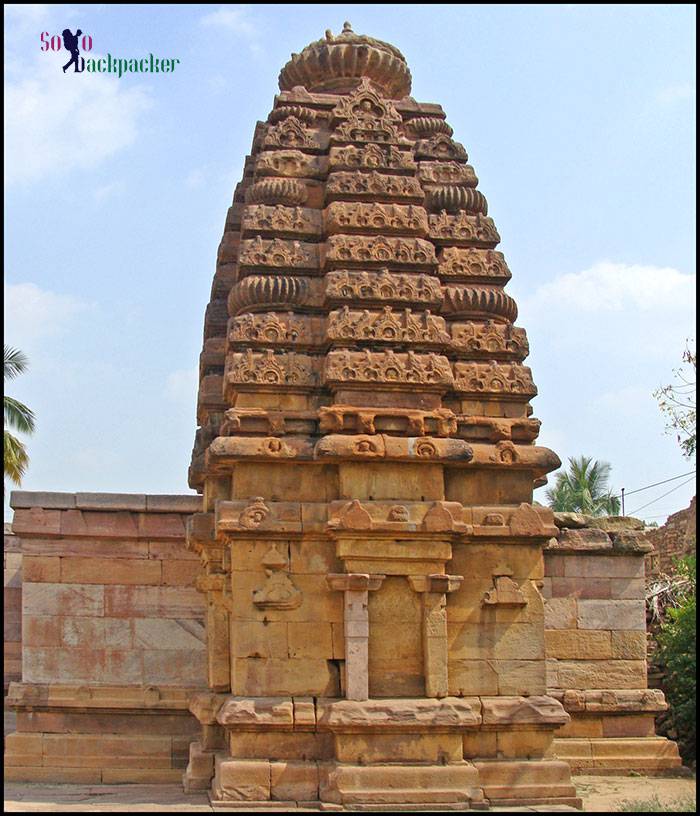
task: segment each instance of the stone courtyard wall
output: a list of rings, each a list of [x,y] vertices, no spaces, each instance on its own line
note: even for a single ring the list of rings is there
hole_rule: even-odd
[[[11,779],[109,783],[127,781],[162,782],[179,780],[196,723],[189,713],[187,700],[191,690],[205,685],[204,601],[194,587],[199,561],[185,549],[185,519],[201,505],[198,496],[162,496],[15,492],[10,500],[14,510],[13,533],[21,544],[22,586],[9,588],[22,594],[21,682],[11,684],[7,700],[17,711],[17,732],[8,736],[6,762]]]
[[[5,694],[10,682],[19,680],[21,676],[21,632],[22,582],[21,563],[22,559],[19,540],[13,535],[10,524],[5,523],[4,528],[4,689]]]
[[[561,701],[572,720],[557,732],[553,750],[578,773],[661,772],[679,764],[676,744],[655,735],[655,715],[667,707],[662,692],[647,688],[645,577],[645,558],[652,548],[645,531],[630,528],[643,526],[634,519],[585,519],[586,526],[562,529],[545,550],[545,635],[548,693]]]

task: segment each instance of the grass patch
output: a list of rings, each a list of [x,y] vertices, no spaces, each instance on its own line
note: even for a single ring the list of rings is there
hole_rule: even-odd
[[[696,812],[696,801],[694,797],[690,796],[673,800],[662,805],[657,796],[647,800],[629,800],[622,802],[618,808],[619,812]]]

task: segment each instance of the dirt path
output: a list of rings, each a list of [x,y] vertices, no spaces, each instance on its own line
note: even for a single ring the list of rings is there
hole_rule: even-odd
[[[8,783],[5,787],[5,812],[214,812],[205,793],[186,796],[181,787],[173,785],[154,786],[149,785],[93,786],[61,785],[46,785],[23,783]],[[680,778],[620,777],[580,776],[573,779],[583,800],[585,812],[619,812],[622,802],[651,800],[655,795],[666,808],[679,801],[695,797],[695,779]],[[525,812],[574,810],[560,807],[507,808],[508,811],[520,810]],[[260,812],[272,812],[268,809],[259,808]]]

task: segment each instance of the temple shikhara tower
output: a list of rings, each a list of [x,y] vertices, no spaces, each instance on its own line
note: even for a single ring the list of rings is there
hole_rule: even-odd
[[[211,785],[215,800],[269,800],[315,800],[346,805],[388,803],[577,803],[567,764],[551,756],[552,733],[570,719],[559,701],[546,695],[543,599],[543,546],[556,532],[550,510],[532,505],[533,486],[561,463],[554,453],[535,444],[540,425],[529,404],[537,392],[525,360],[529,344],[506,286],[511,276],[474,170],[439,105],[414,101],[407,62],[394,46],[353,32],[347,23],[341,34],[312,43],[283,67],[273,110],[257,130],[228,214],[206,319],[191,486],[204,492],[204,511],[191,519],[187,544],[201,554],[204,570],[198,585],[207,597],[208,694],[198,695],[190,707],[203,726],[202,739],[192,747],[187,779],[191,789]]]

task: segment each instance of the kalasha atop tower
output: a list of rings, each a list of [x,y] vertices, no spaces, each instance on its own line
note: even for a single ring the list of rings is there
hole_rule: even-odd
[[[552,733],[569,719],[559,702],[546,695],[542,582],[544,545],[556,532],[550,511],[531,504],[533,486],[560,463],[555,453],[534,444],[540,427],[528,404],[537,392],[524,360],[529,352],[525,331],[515,326],[517,306],[504,289],[511,277],[474,171],[439,105],[417,103],[410,95],[412,74],[396,47],[354,32],[347,23],[341,34],[313,42],[283,67],[272,112],[255,129],[252,148],[227,218],[205,322],[198,407],[198,429],[190,473],[191,486],[204,493],[204,512],[191,518],[187,544],[202,555],[200,587],[208,599],[208,693],[195,696],[190,707],[202,724],[202,738],[192,746],[185,786],[209,789],[216,800],[320,802],[350,806],[389,803],[435,805],[578,803],[566,764],[551,756]]]

